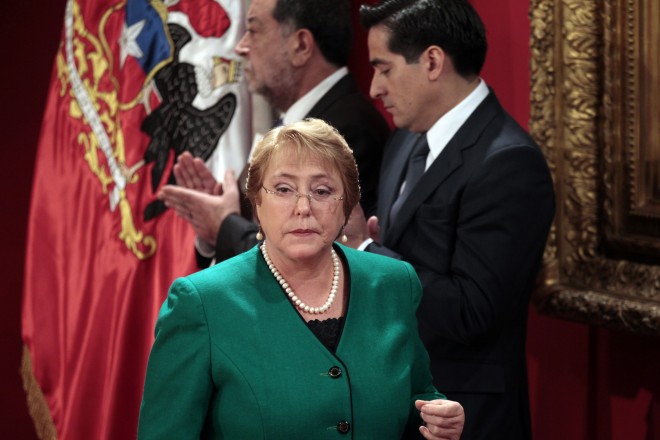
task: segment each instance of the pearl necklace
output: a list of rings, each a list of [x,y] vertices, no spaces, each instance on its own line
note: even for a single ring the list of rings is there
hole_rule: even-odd
[[[298,309],[304,312],[312,314],[322,314],[327,312],[333,303],[335,299],[338,287],[340,272],[340,264],[339,259],[334,249],[331,249],[331,254],[333,262],[333,277],[332,286],[327,301],[320,307],[311,307],[300,300],[279,272],[271,260],[266,249],[265,242],[260,247],[260,248],[266,263],[275,278],[279,283],[285,292]]]

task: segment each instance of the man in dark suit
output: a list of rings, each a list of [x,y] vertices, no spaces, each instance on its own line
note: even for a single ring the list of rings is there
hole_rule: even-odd
[[[253,0],[247,15],[247,31],[236,47],[236,52],[245,58],[244,72],[251,92],[262,95],[274,109],[282,114],[282,123],[295,122],[307,117],[322,119],[335,127],[344,137],[353,151],[359,168],[362,193],[361,207],[368,213],[375,213],[376,191],[383,147],[389,134],[389,126],[367,97],[362,95],[346,67],[351,43],[350,3],[346,0]],[[240,216],[239,190],[234,172],[228,171],[223,184],[217,183],[202,161],[183,154],[174,169],[179,186],[169,185],[163,188],[159,196],[166,204],[191,223],[197,234],[196,250],[200,267],[208,266],[211,260],[222,261],[250,248],[257,243],[255,236],[259,229],[249,215]]]
[[[354,246],[411,262],[421,280],[425,292],[418,313],[420,332],[430,356],[435,386],[465,407],[464,439],[527,439],[531,438],[525,350],[528,301],[532,292],[555,209],[552,179],[542,152],[528,134],[506,113],[493,93],[479,76],[488,49],[483,24],[467,0],[386,0],[376,5],[360,8],[362,22],[368,30],[369,59],[375,69],[370,94],[382,100],[399,130],[395,133],[385,149],[379,187],[377,216],[367,219],[355,211],[347,231]]]

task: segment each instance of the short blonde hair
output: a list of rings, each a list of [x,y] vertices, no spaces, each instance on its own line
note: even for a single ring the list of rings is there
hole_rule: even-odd
[[[347,222],[353,209],[360,199],[360,191],[358,170],[353,153],[343,137],[334,127],[319,119],[308,118],[302,121],[275,128],[269,131],[261,141],[255,147],[248,171],[246,186],[246,194],[251,203],[255,214],[257,204],[261,203],[260,190],[264,181],[264,173],[270,163],[275,152],[291,149],[303,161],[311,157],[318,158],[330,168],[336,169],[340,176],[344,190],[343,199],[343,209]]]

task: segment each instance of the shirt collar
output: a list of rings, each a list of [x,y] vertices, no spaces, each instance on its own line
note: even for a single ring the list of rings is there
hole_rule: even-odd
[[[490,92],[485,82],[481,78],[479,85],[465,98],[458,104],[436,121],[432,127],[426,133],[430,151],[427,160],[427,168],[440,154],[459,129],[487,96]]]

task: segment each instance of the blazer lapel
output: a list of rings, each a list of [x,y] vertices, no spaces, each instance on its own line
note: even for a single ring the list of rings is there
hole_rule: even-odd
[[[383,236],[383,242],[390,246],[396,242],[408,226],[413,216],[423,202],[458,168],[463,164],[463,151],[473,146],[491,121],[502,110],[492,90],[489,94],[465,122],[417,183],[413,191],[403,204],[394,222],[389,227]],[[407,155],[403,162],[407,163]]]

